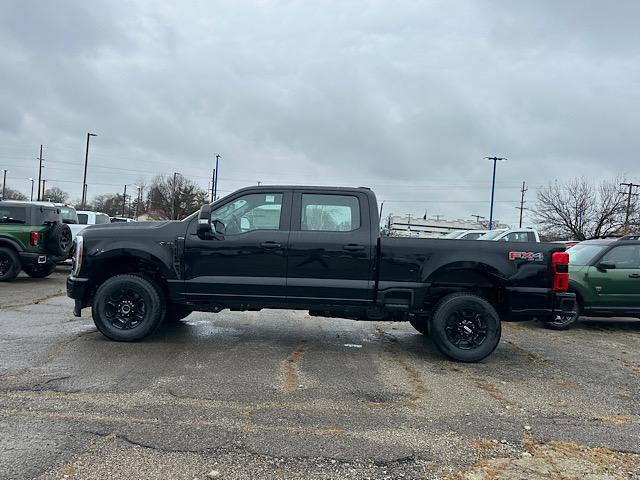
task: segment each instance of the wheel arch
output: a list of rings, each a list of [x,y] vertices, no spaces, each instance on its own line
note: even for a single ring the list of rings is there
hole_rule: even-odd
[[[14,240],[10,238],[4,237],[0,237],[0,247],[8,247],[12,248],[18,253],[23,252],[24,250],[20,245],[19,243]]]

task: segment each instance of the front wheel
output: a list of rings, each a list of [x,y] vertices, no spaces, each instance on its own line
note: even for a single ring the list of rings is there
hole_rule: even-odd
[[[123,274],[110,278],[99,287],[95,295],[92,307],[92,314],[94,322],[99,331],[110,339],[118,341],[134,341],[142,339],[152,333],[161,323],[165,314],[164,299],[160,290],[149,280],[140,276]]]
[[[463,362],[477,362],[485,358],[495,350],[501,338],[501,324],[499,316],[493,306],[484,299],[476,295],[468,293],[454,293],[443,298],[436,307],[432,318],[430,334],[436,346],[443,354],[452,359]]]

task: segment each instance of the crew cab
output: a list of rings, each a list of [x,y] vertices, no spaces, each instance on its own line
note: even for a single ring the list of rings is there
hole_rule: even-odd
[[[374,193],[367,188],[284,186],[260,186],[241,189],[203,208],[181,221],[146,222],[90,226],[77,236],[72,272],[67,283],[68,295],[75,300],[74,314],[79,316],[83,308],[90,306],[96,327],[111,340],[136,341],[152,333],[161,322],[182,319],[192,311],[251,310],[271,308],[308,310],[312,316],[339,317],[358,320],[408,321],[421,333],[430,335],[440,352],[457,361],[478,361],[489,355],[499,344],[502,319],[527,319],[574,311],[575,295],[566,292],[568,281],[568,257],[562,246],[540,243],[520,243],[386,237],[380,235],[378,206]]]

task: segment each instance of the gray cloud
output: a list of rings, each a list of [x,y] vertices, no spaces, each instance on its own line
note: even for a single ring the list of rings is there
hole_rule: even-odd
[[[640,119],[640,40],[634,19],[640,18],[638,2],[616,2],[615,8],[603,2],[406,2],[391,5],[385,2],[137,2],[133,3],[8,1],[0,13],[0,168],[8,168],[12,186],[26,190],[26,178],[37,174],[34,160],[40,143],[45,143],[48,180],[80,197],[85,133],[93,130],[88,195],[120,190],[120,185],[148,179],[156,173],[184,172],[206,187],[215,152],[223,154],[220,188],[227,191],[254,182],[372,185],[393,212],[444,214],[457,217],[487,213],[491,165],[482,158],[492,153],[510,157],[498,171],[497,217],[513,222],[520,181],[536,186],[564,176],[584,175],[596,178],[624,173],[637,180],[640,139],[636,132]]]

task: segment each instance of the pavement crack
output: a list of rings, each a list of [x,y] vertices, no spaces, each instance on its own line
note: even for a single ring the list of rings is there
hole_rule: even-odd
[[[28,302],[0,305],[0,310],[8,310],[41,303],[42,302],[54,298],[66,295],[66,291],[62,290],[56,291],[43,296],[35,298]]]

